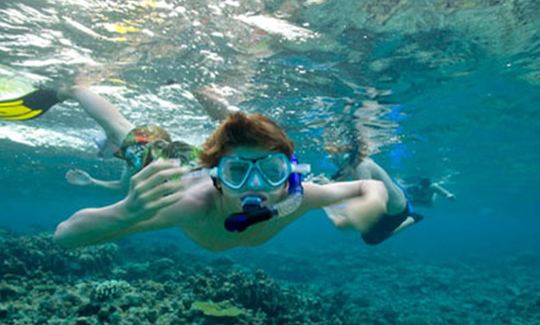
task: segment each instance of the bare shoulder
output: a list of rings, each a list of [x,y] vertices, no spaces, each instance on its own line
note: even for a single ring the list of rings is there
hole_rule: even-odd
[[[205,180],[196,182],[190,182],[180,194],[178,201],[167,207],[160,210],[155,217],[149,220],[151,227],[159,228],[181,226],[191,223],[194,221],[199,220],[215,211],[216,207],[216,191],[210,180]]]
[[[206,179],[196,182],[191,182],[187,185],[181,200],[169,207],[175,212],[181,211],[182,219],[187,219],[198,218],[209,214],[215,209],[216,203],[216,197],[218,193],[214,187],[210,179]]]

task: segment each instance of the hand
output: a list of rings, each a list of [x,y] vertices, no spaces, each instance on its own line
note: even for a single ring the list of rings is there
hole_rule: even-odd
[[[353,227],[353,226],[351,222],[347,216],[345,215],[340,207],[336,206],[332,207],[325,207],[324,210],[329,218],[334,224],[337,228],[344,229]]]
[[[456,198],[454,194],[449,194],[445,197],[448,199],[453,201],[457,199]]]
[[[147,166],[131,178],[130,187],[128,194],[124,201],[124,205],[127,213],[127,219],[134,220],[142,220],[151,218],[161,209],[171,205],[178,201],[183,196],[183,183],[180,178],[188,171],[188,167],[180,167],[178,161],[172,160],[164,160],[158,159]]]
[[[87,186],[92,184],[92,177],[86,172],[82,170],[78,169],[72,169],[67,172],[66,171],[65,177],[68,183],[79,186]]]

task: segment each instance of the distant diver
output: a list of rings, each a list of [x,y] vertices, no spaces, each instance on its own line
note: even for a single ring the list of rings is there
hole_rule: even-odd
[[[430,178],[423,178],[417,183],[412,185],[408,185],[405,187],[408,197],[413,204],[427,207],[431,207],[439,194],[449,200],[454,200],[456,199],[455,195],[443,187],[438,183],[433,183]]]

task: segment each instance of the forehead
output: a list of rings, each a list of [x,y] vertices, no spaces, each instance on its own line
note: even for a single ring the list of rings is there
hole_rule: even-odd
[[[231,149],[228,154],[228,155],[232,155],[239,156],[239,157],[251,159],[259,158],[269,155],[267,154],[275,153],[275,151],[273,151],[256,147],[253,147],[241,146]]]

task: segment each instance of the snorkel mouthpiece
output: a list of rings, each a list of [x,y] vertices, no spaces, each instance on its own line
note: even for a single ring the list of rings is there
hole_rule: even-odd
[[[271,219],[273,216],[273,211],[266,207],[262,207],[262,203],[263,199],[259,196],[249,195],[242,198],[242,208],[243,212],[235,213],[230,215],[225,221],[225,227],[228,231],[233,232],[241,232],[245,230],[250,226],[257,223]]]
[[[301,204],[303,197],[303,187],[301,182],[302,176],[300,172],[294,172],[289,175],[289,180],[288,195],[286,199],[270,207],[262,207],[263,200],[260,196],[252,195],[248,195],[242,198],[242,212],[232,214],[226,219],[224,224],[226,229],[231,232],[243,232],[249,227],[257,223],[269,220],[275,216],[279,217],[288,215],[294,212]],[[294,154],[290,158],[291,163],[295,166],[299,164]]]
[[[263,199],[259,196],[253,195],[247,195],[242,198],[242,210],[245,212],[251,211],[262,207],[262,203]]]

